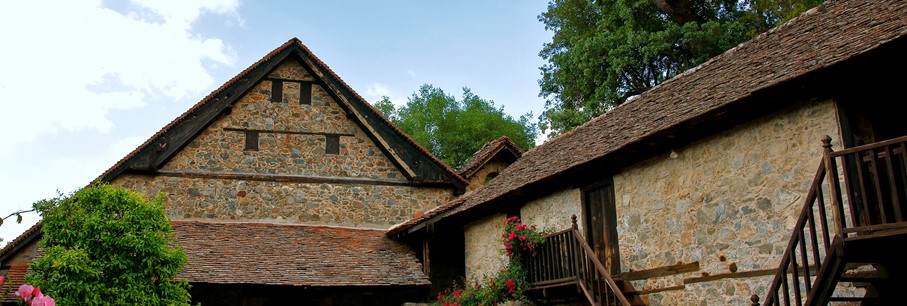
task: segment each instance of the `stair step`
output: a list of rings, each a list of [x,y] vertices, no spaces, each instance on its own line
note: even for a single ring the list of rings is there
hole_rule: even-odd
[[[876,270],[872,271],[862,271],[846,272],[841,275],[840,281],[845,282],[870,282],[876,280],[881,280],[888,279],[888,275],[885,271]]]

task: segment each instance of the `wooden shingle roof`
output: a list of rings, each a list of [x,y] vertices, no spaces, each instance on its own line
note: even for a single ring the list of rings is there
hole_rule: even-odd
[[[462,177],[467,178],[473,174],[495,156],[500,153],[505,154],[510,154],[515,159],[519,158],[524,152],[506,135],[485,144],[481,149],[473,154],[464,166],[461,167],[458,171]]]
[[[424,216],[392,228],[387,235],[394,236],[417,229],[420,224],[439,220],[483,207],[501,199],[523,195],[554,181],[566,181],[572,174],[621,157],[624,161],[634,151],[627,149],[641,144],[646,140],[673,130],[682,129],[693,122],[708,120],[706,114],[713,117],[749,98],[765,93],[772,88],[869,52],[907,35],[907,0],[830,0],[821,5],[784,24],[735,47],[645,92],[636,98],[548,142],[528,151],[518,160],[485,186],[447,205],[445,212],[434,216]],[[779,104],[764,107],[784,107]]]
[[[430,284],[413,252],[406,245],[383,236],[384,230],[376,230],[313,226],[251,223],[219,223],[174,221],[173,226],[177,245],[181,246],[188,256],[189,261],[180,275],[191,282],[223,284],[254,284],[300,286],[385,286],[396,285],[421,286]]]

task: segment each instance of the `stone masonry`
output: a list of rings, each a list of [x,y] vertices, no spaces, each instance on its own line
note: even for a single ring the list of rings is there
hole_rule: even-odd
[[[626,168],[614,178],[622,270],[639,270],[699,261],[701,271],[633,282],[637,290],[650,290],[683,285],[686,289],[660,292],[647,295],[651,305],[681,304],[744,305],[753,293],[765,293],[772,277],[731,278],[710,282],[684,284],[687,278],[776,268],[822,155],[821,138],[830,134],[835,140],[834,146],[840,148],[840,139],[834,102],[830,101],[808,101],[794,107],[730,129]]]
[[[168,200],[167,214],[174,220],[211,220],[268,222],[382,228],[410,219],[415,213],[425,211],[445,203],[454,197],[451,188],[406,186],[407,180],[391,161],[356,123],[348,118],[341,106],[320,85],[312,84],[311,104],[300,103],[300,83],[283,81],[281,102],[271,102],[272,80],[264,79],[257,84],[232,107],[232,111],[216,120],[162,167],[162,176],[123,174],[112,182],[151,195],[163,192]],[[334,178],[349,178],[381,181],[377,184],[345,183],[304,183],[241,179],[241,174],[299,176],[327,179]],[[282,64],[269,76],[276,79],[310,81],[315,80],[300,63],[291,60]],[[339,135],[339,154],[327,154],[325,134]],[[258,133],[258,150],[246,148],[247,131]],[[219,178],[204,177],[205,174],[218,174]]]
[[[493,275],[503,268],[506,262],[506,255],[502,254],[503,245],[499,240],[502,230],[499,228],[506,218],[505,214],[497,214],[471,223],[464,226],[465,244],[465,265],[466,269],[465,273],[467,279],[478,279]]]

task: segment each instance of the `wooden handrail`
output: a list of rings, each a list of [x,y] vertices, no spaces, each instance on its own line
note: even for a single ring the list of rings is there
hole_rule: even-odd
[[[864,151],[868,151],[887,146],[903,142],[907,142],[907,136],[902,136],[900,137],[894,138],[887,140],[868,144],[849,148],[840,150],[835,152],[831,154],[831,157],[836,157],[853,153]]]
[[[598,259],[596,255],[580,233],[578,229],[572,228],[573,236],[579,243],[579,244],[585,252],[586,257],[592,261],[600,277],[604,279],[611,290],[619,301],[621,305],[629,306],[630,304],[609,274],[602,263]]]
[[[823,141],[823,157],[810,188],[765,301],[764,305],[801,305],[824,301],[833,291],[834,279],[822,279],[826,277],[837,277],[811,273],[810,269],[800,270],[805,266],[819,266],[823,268],[835,264],[829,254],[840,251],[835,248],[847,239],[859,238],[874,231],[901,230],[907,228],[907,208],[902,203],[907,203],[907,136],[847,149],[835,152],[831,148],[831,138],[826,135]]]
[[[552,233],[546,235],[548,242],[537,249],[536,256],[527,258],[526,266],[529,272],[529,283],[536,288],[540,288],[572,279],[580,290],[590,303],[597,304],[629,306],[629,302],[586,241],[576,225],[576,215],[571,216],[573,224],[571,228]]]

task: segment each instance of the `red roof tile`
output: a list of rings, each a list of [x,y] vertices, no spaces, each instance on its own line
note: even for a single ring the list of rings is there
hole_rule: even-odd
[[[303,286],[375,286],[398,285],[426,285],[430,284],[414,254],[406,245],[383,236],[384,230],[375,230],[314,226],[249,223],[219,223],[174,221],[173,225],[177,244],[183,248],[190,260],[180,275],[192,282],[231,284],[257,284]]]
[[[6,278],[4,282],[0,287],[0,302],[16,302],[17,300],[15,293],[21,285],[25,283],[25,276],[28,271],[28,266],[23,264],[12,265],[5,275]]]

